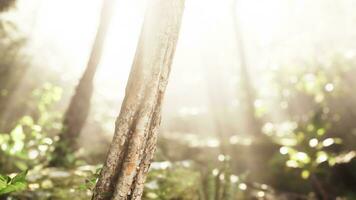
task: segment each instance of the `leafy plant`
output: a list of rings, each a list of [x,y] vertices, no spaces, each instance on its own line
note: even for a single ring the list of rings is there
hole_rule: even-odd
[[[85,183],[79,186],[79,189],[84,190],[88,190],[92,191],[94,188],[99,178],[102,168],[103,167],[98,167],[95,172],[96,173],[94,173],[85,180]]]
[[[14,177],[12,178],[9,176],[0,174],[0,196],[3,195],[24,190],[27,188],[27,184],[26,180],[27,170],[18,174]]]
[[[145,190],[144,199],[155,199],[159,200],[180,199],[185,200],[194,199],[198,199],[199,191],[199,186],[200,176],[198,171],[196,171],[189,167],[184,166],[181,164],[172,164],[167,161],[165,162],[156,162],[152,164],[145,186]]]
[[[338,62],[330,61],[329,66],[319,63],[292,68],[279,69],[275,74],[275,87],[278,97],[281,102],[280,108],[275,106],[270,108],[279,109],[281,113],[286,113],[289,117],[288,121],[277,120],[265,124],[264,129],[265,133],[273,138],[277,145],[280,145],[280,150],[270,162],[272,170],[272,177],[281,177],[278,179],[272,178],[277,187],[298,192],[304,192],[313,190],[317,195],[322,195],[326,190],[329,195],[343,194],[328,190],[331,186],[337,185],[331,178],[337,166],[340,155],[351,150],[350,141],[355,137],[351,134],[354,128],[354,120],[349,114],[349,108],[355,105],[346,97],[352,95],[348,81],[341,80],[353,71],[351,68],[354,64],[346,62]],[[342,182],[345,180],[337,180]]]

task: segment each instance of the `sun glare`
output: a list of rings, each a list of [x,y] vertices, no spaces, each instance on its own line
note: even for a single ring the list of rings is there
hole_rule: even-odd
[[[65,0],[60,1],[52,0],[37,0],[37,5],[36,24],[33,28],[33,38],[41,38],[41,43],[34,44],[35,48],[41,48],[45,44],[51,46],[49,50],[55,55],[48,55],[54,58],[58,53],[67,57],[67,61],[62,61],[63,65],[67,65],[75,74],[79,74],[86,63],[98,22],[99,13],[101,5],[100,0],[94,0],[89,2],[85,0],[75,0],[77,1]],[[100,82],[109,81],[108,77],[117,76],[121,81],[115,85],[121,85],[125,83],[128,72],[132,62],[144,14],[146,0],[137,0],[129,1],[117,0],[115,12],[107,38],[100,69],[96,79]],[[180,47],[188,50],[194,48],[205,48],[205,43],[211,39],[215,40],[223,35],[233,35],[231,22],[234,10],[231,6],[233,1],[204,0],[187,0],[184,18],[183,23],[180,39],[181,39],[176,57],[181,58],[179,51]],[[247,1],[238,1],[237,15],[242,24],[241,26],[246,35],[255,35],[261,45],[269,44],[273,39],[274,34],[283,23],[284,13],[281,13],[283,3],[277,0],[265,2],[254,0]],[[22,0],[23,7],[30,7],[27,1]],[[226,41],[232,38],[224,37]],[[204,59],[198,57],[194,59]],[[112,85],[111,82],[106,85]]]

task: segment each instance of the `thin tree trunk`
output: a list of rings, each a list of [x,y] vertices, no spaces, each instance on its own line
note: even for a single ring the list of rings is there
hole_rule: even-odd
[[[4,132],[8,132],[12,127],[13,123],[12,118],[14,118],[13,113],[9,112],[13,106],[14,102],[18,103],[18,101],[14,100],[15,92],[21,84],[28,69],[28,64],[26,58],[21,51],[22,48],[26,42],[26,39],[23,37],[14,36],[18,31],[15,24],[11,21],[4,19],[0,19],[0,131]],[[12,5],[16,2],[11,3],[8,1],[3,1],[5,2],[0,4],[10,4]],[[2,12],[0,8],[0,10],[0,15]],[[0,5],[1,7],[5,5]],[[8,40],[10,42],[8,45]]]
[[[0,132],[9,132],[13,127],[16,122],[25,112],[24,106],[20,99],[22,99],[27,95],[22,89],[31,85],[26,82],[28,76],[28,72],[32,66],[31,65],[30,58],[22,52],[23,48],[30,38],[34,41],[32,32],[25,37],[24,35],[16,36],[19,31],[17,29],[17,24],[10,20],[0,18]],[[8,5],[7,9],[3,10],[0,8],[0,15],[4,12],[11,12],[15,7],[16,9],[17,0],[6,0],[0,4],[7,4]],[[29,21],[33,30],[36,29],[36,24],[38,16],[34,15]],[[38,11],[39,3],[36,6],[36,11]],[[3,9],[5,5],[0,5]],[[7,40],[12,42],[8,44]]]
[[[312,186],[317,195],[318,195],[319,199],[324,200],[328,200],[335,199],[328,195],[328,194],[321,182],[319,181],[318,177],[314,174],[312,174],[310,178]]]
[[[16,0],[1,0],[0,3],[0,12],[2,12],[6,11],[12,7],[13,7],[16,2]]]
[[[125,98],[122,106],[120,114],[117,120],[115,134],[108,153],[107,158],[94,192],[92,200],[122,200],[141,199],[142,194],[147,173],[156,148],[157,135],[161,119],[161,106],[169,75],[178,37],[184,6],[184,0],[150,0],[149,4],[132,69],[127,85]]]
[[[208,93],[208,97],[210,101],[210,105],[213,118],[216,125],[216,135],[220,142],[219,147],[219,153],[226,157],[223,162],[221,167],[219,167],[219,172],[215,179],[215,200],[225,200],[226,194],[226,189],[225,185],[227,180],[221,180],[220,177],[221,175],[225,175],[226,170],[230,170],[231,166],[231,162],[230,158],[232,157],[232,147],[229,140],[231,129],[227,123],[224,123],[225,119],[228,118],[228,114],[226,106],[227,104],[225,96],[221,91],[223,79],[223,77],[220,70],[214,72],[214,68],[212,68],[211,63],[206,63],[206,74],[207,82],[209,90]],[[218,79],[214,81],[214,77]]]
[[[256,99],[255,94],[255,90],[249,75],[250,75],[248,71],[248,64],[246,58],[244,44],[242,35],[237,19],[237,9],[236,11],[237,0],[234,0],[232,8],[233,16],[234,27],[237,41],[237,46],[239,54],[240,61],[241,75],[241,82],[244,92],[245,96],[244,100],[245,104],[246,127],[254,136],[258,136],[261,135],[261,126],[260,122],[255,115],[256,110],[255,109],[254,102]]]
[[[0,108],[0,131],[7,132],[11,130],[13,120],[11,120],[14,116],[10,114],[14,114],[9,111],[14,107],[13,104],[14,102],[19,103],[13,99],[16,95],[16,91],[23,81],[25,75],[28,69],[28,68],[23,65],[23,63],[17,62],[16,57],[19,56],[17,51],[17,55],[12,57],[12,62],[6,63],[4,65],[0,64]]]
[[[259,162],[258,156],[255,151],[253,147],[258,147],[257,143],[258,144],[269,141],[269,138],[262,133],[262,126],[261,121],[257,118],[254,103],[256,99],[256,91],[250,78],[250,75],[248,69],[249,66],[246,54],[244,41],[243,34],[238,21],[238,0],[233,0],[232,11],[231,9],[233,20],[234,25],[234,29],[236,36],[236,42],[237,50],[239,54],[240,72],[241,82],[242,88],[244,95],[243,102],[244,107],[243,112],[245,128],[247,133],[254,137],[253,146],[250,145],[245,147],[246,149],[244,164],[246,165],[247,169],[250,173],[249,178],[255,181],[263,181],[263,178],[265,175],[261,167],[262,162]]]
[[[101,59],[103,49],[104,45],[105,39],[108,29],[110,23],[115,0],[103,0],[100,20],[99,25],[88,63],[85,71],[76,88],[75,94],[73,96],[68,107],[63,120],[63,128],[61,133],[59,142],[54,153],[54,158],[52,162],[53,165],[56,165],[56,163],[61,164],[62,160],[58,158],[63,158],[66,153],[75,151],[77,147],[76,140],[79,136],[82,129],[89,114],[90,108],[91,99],[93,91],[93,82],[96,71]]]

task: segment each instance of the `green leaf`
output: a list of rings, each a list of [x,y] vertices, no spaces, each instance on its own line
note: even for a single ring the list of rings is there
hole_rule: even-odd
[[[13,178],[12,179],[8,176],[0,175],[0,195],[8,194],[14,192],[20,191],[25,189],[27,188],[26,177],[28,171],[27,170],[18,174]]]
[[[27,184],[22,182],[17,182],[17,183],[9,185],[5,188],[0,190],[0,195],[7,194],[14,192],[21,191],[21,190],[25,190],[27,188]]]
[[[9,176],[3,175],[0,174],[0,190],[1,190],[7,187],[7,186],[11,179]]]
[[[8,184],[11,180],[11,178],[10,177],[6,175],[1,175],[0,173],[0,184],[2,182]]]
[[[7,183],[7,176],[3,175],[0,174],[0,184],[2,182]]]
[[[26,176],[28,172],[28,170],[26,170],[18,174],[11,180],[11,184],[19,183],[23,183],[26,182]]]
[[[0,183],[0,191],[8,186],[6,185],[8,184],[5,184],[1,182]]]

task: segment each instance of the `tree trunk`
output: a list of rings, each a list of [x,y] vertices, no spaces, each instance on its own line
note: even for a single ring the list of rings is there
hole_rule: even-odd
[[[19,112],[13,110],[15,106],[18,106],[20,98],[26,96],[21,93],[21,97],[17,96],[17,90],[23,81],[28,69],[29,69],[27,60],[28,58],[23,54],[22,49],[25,44],[27,39],[22,36],[17,36],[19,32],[17,29],[17,25],[12,21],[4,18],[0,18],[0,132],[9,132],[13,127],[13,123],[17,120]],[[0,9],[0,14],[2,12]]]
[[[55,165],[63,163],[62,159],[66,153],[72,152],[77,149],[76,139],[78,138],[88,116],[89,115],[91,99],[93,91],[93,82],[95,74],[101,58],[105,39],[111,19],[113,9],[115,0],[104,0],[103,2],[98,30],[95,39],[91,53],[86,69],[76,88],[75,94],[73,96],[68,107],[63,120],[63,128],[60,137],[59,143],[56,148],[54,152],[54,158],[52,161],[52,165]]]
[[[245,112],[246,120],[246,125],[247,131],[251,132],[255,136],[261,136],[261,124],[255,115],[256,110],[255,109],[254,102],[256,99],[255,94],[255,90],[249,75],[248,68],[248,64],[246,58],[244,44],[242,35],[237,19],[236,11],[237,0],[234,0],[232,8],[233,16],[234,27],[236,35],[237,43],[237,48],[239,53],[241,73],[241,81],[242,87],[244,91]]]
[[[157,135],[161,119],[161,106],[168,79],[173,58],[177,43],[184,6],[184,0],[151,0],[148,5],[141,35],[129,80],[127,85],[125,98],[122,106],[121,111],[116,123],[116,128],[113,140],[110,147],[107,158],[94,192],[92,200],[124,200],[141,199],[142,194],[147,173],[156,148]]]
[[[319,181],[318,177],[314,174],[313,173],[310,177],[311,184],[318,198],[318,199],[323,200],[331,200],[336,198],[334,196],[333,198],[330,191],[330,196],[327,191],[324,187],[321,181]]]
[[[17,57],[21,55],[16,49],[16,52],[10,52],[15,55],[11,55],[4,53],[6,55],[0,55],[1,60],[0,67],[0,126],[0,132],[7,132],[11,129],[14,116],[12,112],[10,112],[14,102],[18,103],[15,98],[15,92],[21,84],[26,73],[28,68],[22,62],[17,60]],[[5,49],[9,52],[14,50],[5,48]]]
[[[236,36],[236,45],[239,56],[241,84],[244,97],[242,101],[244,106],[243,113],[244,119],[245,131],[253,137],[253,141],[254,145],[246,146],[246,155],[244,158],[244,163],[246,166],[248,172],[250,172],[249,179],[259,182],[260,181],[264,181],[265,174],[263,170],[264,164],[261,160],[253,147],[257,147],[261,144],[267,143],[271,140],[267,136],[262,133],[262,122],[257,118],[254,103],[256,99],[256,91],[250,78],[250,74],[248,70],[249,65],[247,59],[243,35],[239,24],[237,15],[238,11],[237,7],[238,0],[233,0],[232,11],[231,9],[233,20],[234,25],[234,29]]]
[[[6,11],[12,7],[13,7],[16,1],[17,0],[1,0],[0,3],[0,12],[2,12]]]

